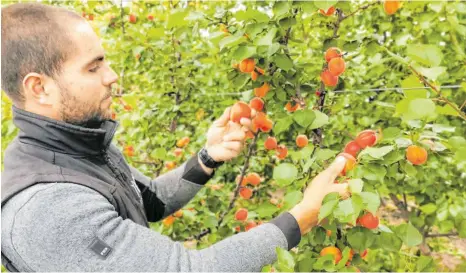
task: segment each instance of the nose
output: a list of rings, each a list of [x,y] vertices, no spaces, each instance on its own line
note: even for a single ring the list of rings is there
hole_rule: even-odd
[[[118,76],[114,70],[109,66],[108,65],[108,69],[106,72],[103,76],[103,84],[106,86],[110,86],[118,80]]]

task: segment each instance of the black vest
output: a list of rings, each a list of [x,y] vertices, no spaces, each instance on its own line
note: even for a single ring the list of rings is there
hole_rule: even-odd
[[[130,169],[123,156],[111,142],[118,125],[117,121],[107,120],[102,123],[100,128],[94,129],[73,125],[25,111],[13,106],[13,121],[20,130],[18,136],[10,143],[5,152],[4,159],[4,169],[1,182],[1,202],[2,206],[12,197],[23,190],[38,183],[74,183],[91,188],[103,195],[115,208],[119,216],[125,219],[129,219],[143,226],[149,227],[140,190],[147,190],[143,185],[149,181],[135,181]],[[2,254],[2,262],[9,271],[16,271],[7,258]],[[139,180],[147,178],[137,176]]]

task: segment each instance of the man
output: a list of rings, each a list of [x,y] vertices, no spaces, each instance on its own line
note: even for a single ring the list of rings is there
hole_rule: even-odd
[[[259,271],[263,265],[274,262],[276,247],[291,249],[299,243],[300,237],[316,225],[318,212],[323,198],[327,193],[337,192],[346,198],[348,185],[332,183],[345,164],[345,159],[340,157],[326,170],[317,176],[306,191],[303,199],[296,207],[272,220],[249,231],[235,235],[202,250],[187,250],[183,245],[150,229],[148,223],[159,221],[184,206],[212,176],[214,167],[239,155],[245,140],[245,132],[251,124],[251,120],[243,119],[240,125],[229,121],[229,108],[208,130],[206,147],[178,168],[152,180],[127,164],[120,152],[111,142],[117,126],[116,122],[110,119],[111,87],[117,80],[117,76],[105,60],[101,42],[88,23],[75,13],[56,7],[31,3],[11,5],[2,9],[2,88],[13,102],[14,122],[20,131],[5,152],[2,180],[2,262],[8,270],[31,271]]]

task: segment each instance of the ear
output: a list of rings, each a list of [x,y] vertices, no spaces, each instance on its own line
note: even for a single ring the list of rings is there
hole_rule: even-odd
[[[49,104],[51,103],[47,101],[51,98],[49,98],[49,93],[45,90],[44,85],[45,87],[45,83],[43,75],[36,73],[29,73],[24,77],[23,82],[23,88],[25,96],[25,97],[33,100],[40,104]]]

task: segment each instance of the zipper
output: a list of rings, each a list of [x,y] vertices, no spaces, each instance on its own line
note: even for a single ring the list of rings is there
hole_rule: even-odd
[[[102,152],[105,163],[108,165],[112,172],[116,177],[116,178],[121,180],[122,182],[126,183],[126,182],[128,178],[123,172],[118,171],[117,167],[112,163],[108,154],[105,150]]]

